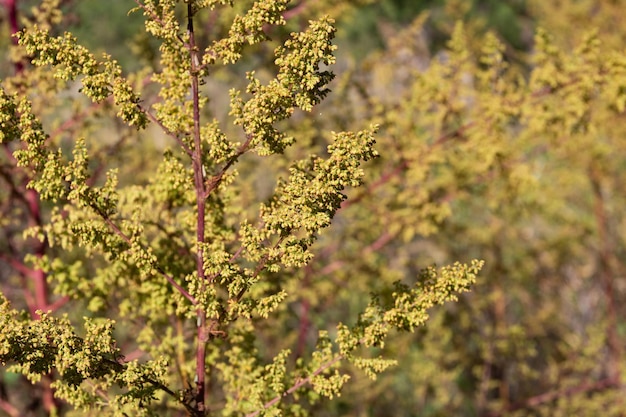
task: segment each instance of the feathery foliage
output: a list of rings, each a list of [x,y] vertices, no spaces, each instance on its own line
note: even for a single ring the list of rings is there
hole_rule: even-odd
[[[65,411],[62,400],[84,415],[302,415],[321,397],[336,397],[350,376],[341,365],[349,362],[373,378],[393,364],[392,360],[367,355],[368,348],[383,347],[390,330],[412,331],[427,320],[429,309],[471,289],[482,262],[425,269],[411,285],[398,282],[371,289],[375,294],[354,324],[335,323],[335,330],[320,329],[314,350],[293,354],[286,344],[273,353],[261,352],[265,322],[283,313],[295,296],[314,255],[313,246],[345,203],[347,189],[361,186],[367,167],[364,163],[377,157],[374,127],[329,134],[326,148],[313,152],[303,146],[299,157],[288,156],[290,148],[297,148],[302,132],[292,131],[287,119],[305,117],[327,96],[333,76],[328,67],[335,62],[334,21],[326,16],[310,21],[307,27],[279,41],[269,39],[274,27],[284,25],[289,1],[273,0],[250,2],[209,1],[137,0],[134,12],[144,14],[146,31],[158,44],[158,64],[128,75],[107,53],[96,57],[71,34],[56,30],[62,19],[58,0],[45,0],[25,28],[16,34],[16,75],[3,80],[0,99],[2,144],[14,168],[4,168],[21,181],[8,181],[17,194],[25,193],[39,213],[24,231],[24,238],[37,242],[37,249],[16,260],[41,289],[35,299],[25,299],[30,315],[20,308],[21,300],[6,294],[1,299],[0,362],[33,382],[42,381],[55,398],[46,403],[49,414]],[[259,44],[273,47],[273,73],[259,78],[252,69],[229,92],[230,108],[226,122],[215,117],[205,82],[241,60]],[[201,45],[200,16],[230,14],[237,10],[228,27],[203,35],[222,34]],[[250,184],[258,181],[272,190],[264,196],[250,191]],[[271,160],[279,170],[261,170]]]

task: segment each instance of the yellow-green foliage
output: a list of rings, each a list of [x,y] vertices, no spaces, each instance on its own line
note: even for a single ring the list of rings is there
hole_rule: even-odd
[[[538,24],[526,56],[514,52],[478,20],[451,26],[446,48],[430,57],[424,28],[443,14],[462,18],[472,2],[447,1],[444,8],[422,15],[358,64],[341,61],[346,70],[334,81],[336,22],[367,1],[197,0],[140,1],[130,5],[146,19],[146,33],[159,60],[130,75],[108,56],[94,56],[71,35],[59,33],[58,1],[45,1],[20,33],[12,55],[26,64],[26,70],[2,81],[0,96],[0,140],[9,152],[0,166],[8,193],[0,194],[1,207],[11,206],[22,183],[37,191],[44,214],[40,222],[28,221],[21,210],[5,210],[0,224],[15,236],[6,250],[35,272],[43,272],[54,297],[39,308],[46,310],[65,300],[65,307],[48,313],[33,311],[28,278],[16,268],[10,285],[3,286],[0,361],[14,371],[47,384],[80,415],[303,415],[490,416],[622,415],[622,344],[624,227],[626,68],[621,1],[528,2]],[[30,250],[37,241],[44,250]]]
[[[144,70],[127,76],[110,56],[95,57],[69,33],[57,35],[54,24],[59,24],[58,1],[48,0],[41,5],[36,20],[19,33],[16,56],[25,58],[26,69],[3,82],[1,93],[1,140],[32,188],[48,209],[44,220],[25,229],[25,236],[41,241],[42,253],[22,255],[33,270],[46,275],[49,287],[68,304],[68,313],[31,311],[31,318],[2,297],[0,336],[0,362],[34,382],[47,377],[54,395],[86,415],[234,415],[304,415],[320,397],[337,397],[349,377],[340,367],[350,362],[373,378],[395,362],[379,357],[369,358],[362,348],[382,347],[391,329],[412,330],[426,322],[428,309],[470,289],[483,263],[426,269],[414,285],[397,283],[374,288],[377,292],[354,326],[335,322],[338,331],[332,336],[320,328],[318,346],[304,356],[287,348],[261,353],[266,326],[278,322],[313,256],[315,243],[346,200],[346,188],[361,187],[366,170],[363,163],[377,157],[374,126],[354,132],[331,132],[326,148],[302,149],[301,156],[287,159],[283,155],[289,147],[298,147],[299,133],[285,122],[297,112],[311,112],[329,92],[334,49],[334,19],[322,16],[273,46],[274,75],[257,79],[254,70],[246,73],[247,87],[230,89],[230,116],[226,124],[210,112],[210,97],[201,86],[216,73],[242,59],[252,46],[268,42],[272,25],[283,25],[287,1],[268,0],[251,2],[234,16],[223,36],[202,47],[193,25],[205,9],[228,16],[233,3],[221,1],[137,1],[136,11],[144,14],[147,32],[159,41],[160,64],[154,73]],[[248,183],[262,174],[248,168],[261,158],[280,158],[272,192],[264,199],[249,193]],[[154,161],[136,160],[136,153],[147,152]],[[124,358],[132,349],[140,359]]]

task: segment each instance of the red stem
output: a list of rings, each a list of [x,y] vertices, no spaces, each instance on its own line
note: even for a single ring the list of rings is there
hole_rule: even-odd
[[[617,305],[614,285],[613,256],[614,250],[612,246],[608,223],[607,212],[601,188],[601,174],[597,166],[592,165],[589,175],[594,197],[594,211],[599,241],[599,269],[600,281],[603,288],[608,317],[607,318],[606,333],[608,348],[607,372],[611,380],[618,384],[620,383],[620,366],[622,353],[621,342],[618,333]]]
[[[206,279],[204,269],[205,217],[206,201],[206,195],[202,156],[202,150],[200,134],[200,115],[199,94],[198,57],[193,24],[193,6],[189,2],[187,7],[188,17],[189,50],[191,63],[190,73],[191,79],[191,90],[193,101],[193,120],[194,124],[193,131],[194,147],[192,151],[192,161],[194,173],[194,181],[196,193],[197,219],[197,228],[196,233],[197,247],[196,268],[203,290],[206,284]],[[196,384],[195,407],[198,416],[204,416],[206,409],[205,401],[206,393],[206,384],[205,380],[206,368],[206,346],[209,336],[206,327],[207,317],[203,307],[199,305],[196,311],[197,321],[196,373]]]
[[[615,380],[609,379],[605,379],[595,382],[585,383],[569,388],[547,392],[531,397],[520,403],[518,403],[508,407],[505,411],[487,414],[487,417],[499,417],[520,410],[531,409],[550,402],[580,394],[588,394],[618,387]]]
[[[12,405],[7,401],[3,399],[0,399],[0,410],[1,410],[11,417],[19,417],[22,415],[19,409],[16,407]]]
[[[10,262],[13,266],[22,265],[16,269],[25,279],[30,279],[33,285],[32,291],[25,286],[24,294],[31,316],[35,319],[39,319],[38,309],[45,312],[54,307],[60,307],[63,302],[59,300],[53,304],[49,305],[49,288],[46,274],[43,270],[27,268],[21,261],[15,259]],[[42,225],[41,208],[38,194],[34,190],[26,188],[26,183],[22,183],[22,200],[25,204],[29,227],[37,227]],[[54,397],[54,392],[50,385],[53,381],[53,377],[45,374],[40,382],[43,389],[41,396],[43,407],[47,415],[55,414],[60,405]],[[14,45],[18,45],[18,39],[14,36],[19,30],[17,0],[4,0],[3,4],[7,13],[11,35],[11,40]],[[49,245],[44,241],[33,241],[33,253],[38,258],[44,257]],[[25,68],[24,62],[18,60],[14,65],[15,75],[21,74]],[[10,410],[5,409],[8,413]]]
[[[303,299],[301,303],[301,308],[302,308],[300,321],[299,325],[298,340],[295,355],[296,358],[299,358],[303,356],[306,346],[306,341],[309,330],[311,326],[310,317],[310,301],[307,299]]]
[[[17,0],[4,0],[4,6],[7,11],[10,29],[12,35],[15,35],[20,30],[18,21]],[[16,74],[20,74],[24,70],[24,66],[23,62],[19,61],[14,64],[14,67]],[[17,45],[18,43],[16,36],[11,36],[12,44]]]

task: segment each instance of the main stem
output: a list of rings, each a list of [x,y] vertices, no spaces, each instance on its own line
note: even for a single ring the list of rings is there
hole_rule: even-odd
[[[187,3],[189,46],[191,65],[190,69],[191,83],[191,90],[193,101],[193,136],[194,144],[192,158],[196,196],[197,214],[197,256],[196,263],[198,276],[204,289],[206,279],[203,266],[205,235],[205,184],[203,171],[202,150],[200,136],[199,82],[198,75],[198,61],[193,22],[193,14],[192,3]],[[208,339],[206,328],[206,314],[202,305],[197,306],[197,337],[196,360],[196,384],[195,407],[197,416],[206,416],[205,398],[206,394],[205,370],[206,343]]]

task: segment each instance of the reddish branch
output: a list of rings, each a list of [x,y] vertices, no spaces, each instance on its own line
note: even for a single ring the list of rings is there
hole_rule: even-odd
[[[20,275],[24,284],[24,297],[33,320],[39,318],[38,311],[48,311],[59,307],[64,304],[67,298],[62,298],[50,305],[49,300],[50,296],[46,273],[42,270],[28,267],[17,256],[23,255],[15,251],[13,259],[7,261]],[[24,203],[28,227],[42,227],[41,207],[38,195],[35,190],[27,188],[28,177],[24,177],[19,183],[9,182],[11,187],[19,188],[20,200]],[[44,375],[41,382],[42,390],[41,398],[44,410],[48,415],[53,414],[60,404],[55,400],[53,391],[50,385],[52,381],[52,375]],[[6,10],[13,45],[17,45],[17,39],[14,35],[19,31],[17,0],[3,0],[2,4]],[[32,252],[36,258],[42,258],[46,253],[49,245],[44,241],[31,240]],[[14,65],[15,74],[19,75],[26,69],[23,61],[16,61]],[[10,415],[14,414],[15,410],[2,401],[2,409]],[[9,155],[11,151],[6,144],[5,149]],[[10,161],[15,162],[11,154]]]
[[[188,156],[192,157],[192,153],[191,149],[187,145],[182,138],[177,135],[169,130],[154,114],[146,109],[143,109],[144,112],[150,120],[159,126],[165,134],[173,138],[177,143],[184,151]]]
[[[285,20],[288,20],[303,13],[306,10],[307,2],[306,0],[302,0],[301,2],[290,9],[286,10],[282,15]]]
[[[607,311],[607,315],[606,334],[608,346],[609,359],[607,363],[607,373],[613,381],[620,382],[620,365],[622,353],[621,343],[618,334],[617,304],[614,284],[615,278],[615,274],[612,267],[614,250],[609,233],[608,216],[601,188],[601,174],[598,167],[595,164],[590,168],[589,177],[592,186],[594,201],[594,212],[599,242],[599,269],[600,279],[603,289]]]
[[[2,4],[3,4],[7,13],[11,35],[12,43],[17,46],[18,40],[14,35],[20,30],[18,21],[17,0],[3,0]],[[23,62],[19,61],[14,64],[14,68],[17,75],[24,70],[24,66]]]
[[[158,271],[160,275],[164,277],[177,291],[187,299],[194,305],[198,304],[194,297],[179,284],[175,280],[171,275],[167,274],[161,266],[157,264],[151,265]],[[91,206],[94,210],[103,220],[111,229],[113,232],[126,242],[129,246],[133,246],[132,240],[104,213],[100,210],[94,205]]]
[[[191,91],[193,102],[193,137],[194,145],[192,151],[192,160],[196,195],[197,223],[196,229],[197,251],[196,264],[198,277],[201,283],[202,291],[207,283],[204,268],[205,221],[206,195],[200,131],[199,79],[198,68],[199,61],[193,23],[193,4],[188,3],[187,11],[188,15],[188,29],[189,42],[187,46],[189,51],[191,64],[190,72],[191,82]],[[195,410],[198,416],[204,416],[206,409],[205,403],[206,391],[206,343],[210,336],[207,327],[207,317],[203,307],[199,305],[196,311],[197,323],[196,370]]]
[[[319,375],[339,362],[344,359],[344,355],[338,354],[331,360],[323,364],[307,377],[298,379],[296,381],[289,389],[280,395],[277,396],[263,405],[263,410],[258,410],[254,412],[247,414],[246,417],[255,417],[259,415],[262,411],[271,407],[277,404],[285,397],[292,395],[296,391],[305,385],[310,383],[314,377]]]
[[[0,410],[1,410],[11,417],[18,417],[22,416],[22,415],[19,409],[12,405],[8,401],[1,397],[0,402]]]
[[[486,417],[499,417],[512,412],[520,410],[531,409],[560,399],[574,396],[580,394],[590,394],[594,392],[598,392],[618,387],[619,385],[615,380],[610,378],[588,383],[584,383],[576,386],[564,389],[551,391],[531,397],[522,402],[510,406],[506,409],[500,412],[489,413]]]
[[[301,310],[299,323],[298,336],[296,348],[295,352],[295,358],[299,358],[303,356],[306,346],[307,337],[309,330],[311,326],[310,313],[311,304],[308,299],[304,298],[301,302]],[[302,287],[308,286],[308,282],[303,282]]]

